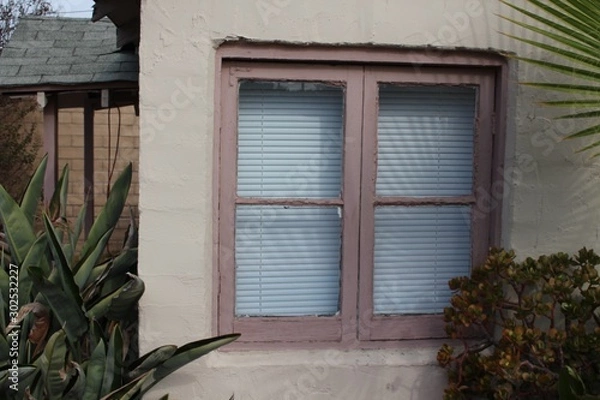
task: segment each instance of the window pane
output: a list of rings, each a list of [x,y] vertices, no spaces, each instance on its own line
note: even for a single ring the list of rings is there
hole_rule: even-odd
[[[426,314],[441,313],[448,306],[451,293],[447,283],[452,277],[468,275],[471,267],[470,206],[416,206],[410,207],[391,206],[377,208],[375,212],[374,286],[374,309],[376,314]]]
[[[338,312],[339,305],[341,246],[341,209],[337,207],[320,207],[252,206],[239,205],[236,211],[235,255],[236,259],[236,316],[280,316],[333,315]]]
[[[408,197],[435,196],[455,196],[471,194],[473,185],[473,158],[474,124],[476,105],[476,92],[475,88],[442,86],[430,87],[404,87],[388,85],[381,85],[379,96],[378,139],[378,167],[376,191],[379,196],[404,196]]]
[[[238,142],[238,195],[244,197],[280,198],[284,197],[305,198],[334,198],[340,196],[341,187],[343,114],[343,88],[316,83],[298,82],[242,82],[239,91]]]

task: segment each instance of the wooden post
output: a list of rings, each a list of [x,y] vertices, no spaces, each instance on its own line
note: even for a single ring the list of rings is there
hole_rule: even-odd
[[[87,237],[94,221],[94,157],[94,105],[92,100],[86,98],[84,106],[84,190],[86,206],[87,207],[84,222],[84,227],[85,237]]]
[[[43,124],[44,128],[43,137],[43,147],[44,151],[48,156],[48,161],[44,181],[44,204],[48,205],[53,195],[58,177],[58,100],[56,95],[50,95],[45,97],[46,105],[42,104],[43,108]]]

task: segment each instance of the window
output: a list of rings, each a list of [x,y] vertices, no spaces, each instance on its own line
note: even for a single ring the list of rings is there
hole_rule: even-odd
[[[473,264],[483,262],[488,247],[496,241],[498,207],[490,207],[490,195],[503,141],[494,138],[500,64],[476,66],[485,56],[469,58],[471,65],[407,65],[401,61],[378,63],[354,59],[332,65],[295,59],[285,52],[285,59],[250,61],[221,56],[219,98],[218,194],[217,315],[219,333],[242,332],[242,342],[326,342],[345,345],[400,340],[444,337],[442,311],[451,296],[447,283],[451,277],[468,274]]]

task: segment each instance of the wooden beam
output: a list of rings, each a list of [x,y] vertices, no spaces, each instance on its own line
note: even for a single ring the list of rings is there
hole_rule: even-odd
[[[58,103],[59,109],[70,108],[80,108],[84,107],[86,99],[90,98],[96,100],[102,99],[100,95],[102,90],[93,90],[95,91],[77,92],[60,92],[58,96],[59,101]],[[117,89],[115,90],[110,90],[110,105],[120,107],[125,106],[136,105],[139,100],[138,91],[137,89]],[[96,101],[94,105],[96,109],[105,108],[101,106],[100,101]]]
[[[35,94],[38,92],[77,92],[106,89],[138,89],[138,81],[114,81],[112,82],[108,82],[92,83],[71,85],[59,84],[49,84],[28,86],[0,87],[0,94],[11,96],[29,94]]]
[[[73,92],[75,93],[67,92],[62,92],[58,94],[58,105],[59,109],[72,108],[80,108],[84,106],[87,96],[87,92]]]
[[[84,222],[84,227],[85,237],[87,238],[94,220],[94,146],[94,114],[95,105],[91,99],[86,99],[84,106],[84,190],[86,206],[87,207]]]
[[[44,151],[48,156],[48,162],[44,180],[44,203],[48,205],[54,192],[56,183],[58,178],[58,102],[55,95],[46,96],[46,103],[43,112],[43,147]]]

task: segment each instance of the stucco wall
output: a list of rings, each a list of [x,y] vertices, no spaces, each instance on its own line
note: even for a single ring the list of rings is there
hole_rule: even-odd
[[[145,0],[142,12],[141,76],[140,199],[141,227],[140,272],[148,288],[142,301],[141,344],[143,352],[166,342],[179,344],[212,334],[213,270],[213,160],[214,64],[215,50],[222,41],[242,37],[264,41],[305,42],[336,44],[381,44],[415,46],[430,45],[447,47],[494,48],[522,53],[523,48],[497,32],[515,29],[502,24],[496,13],[509,13],[495,0],[302,0],[182,0],[175,2]],[[234,392],[237,399],[440,399],[446,376],[435,364],[436,347],[409,349],[400,347],[375,351],[325,351],[219,352],[188,366],[155,389],[150,399],[170,391],[174,398],[226,399]],[[544,78],[531,67],[520,66],[513,77],[507,152],[507,189],[504,194],[503,243],[525,256],[556,251],[569,251],[598,245],[599,169],[584,156],[573,154],[582,143],[559,143],[558,138],[572,128],[554,123],[549,112],[535,103],[540,93],[516,85],[517,79]]]

